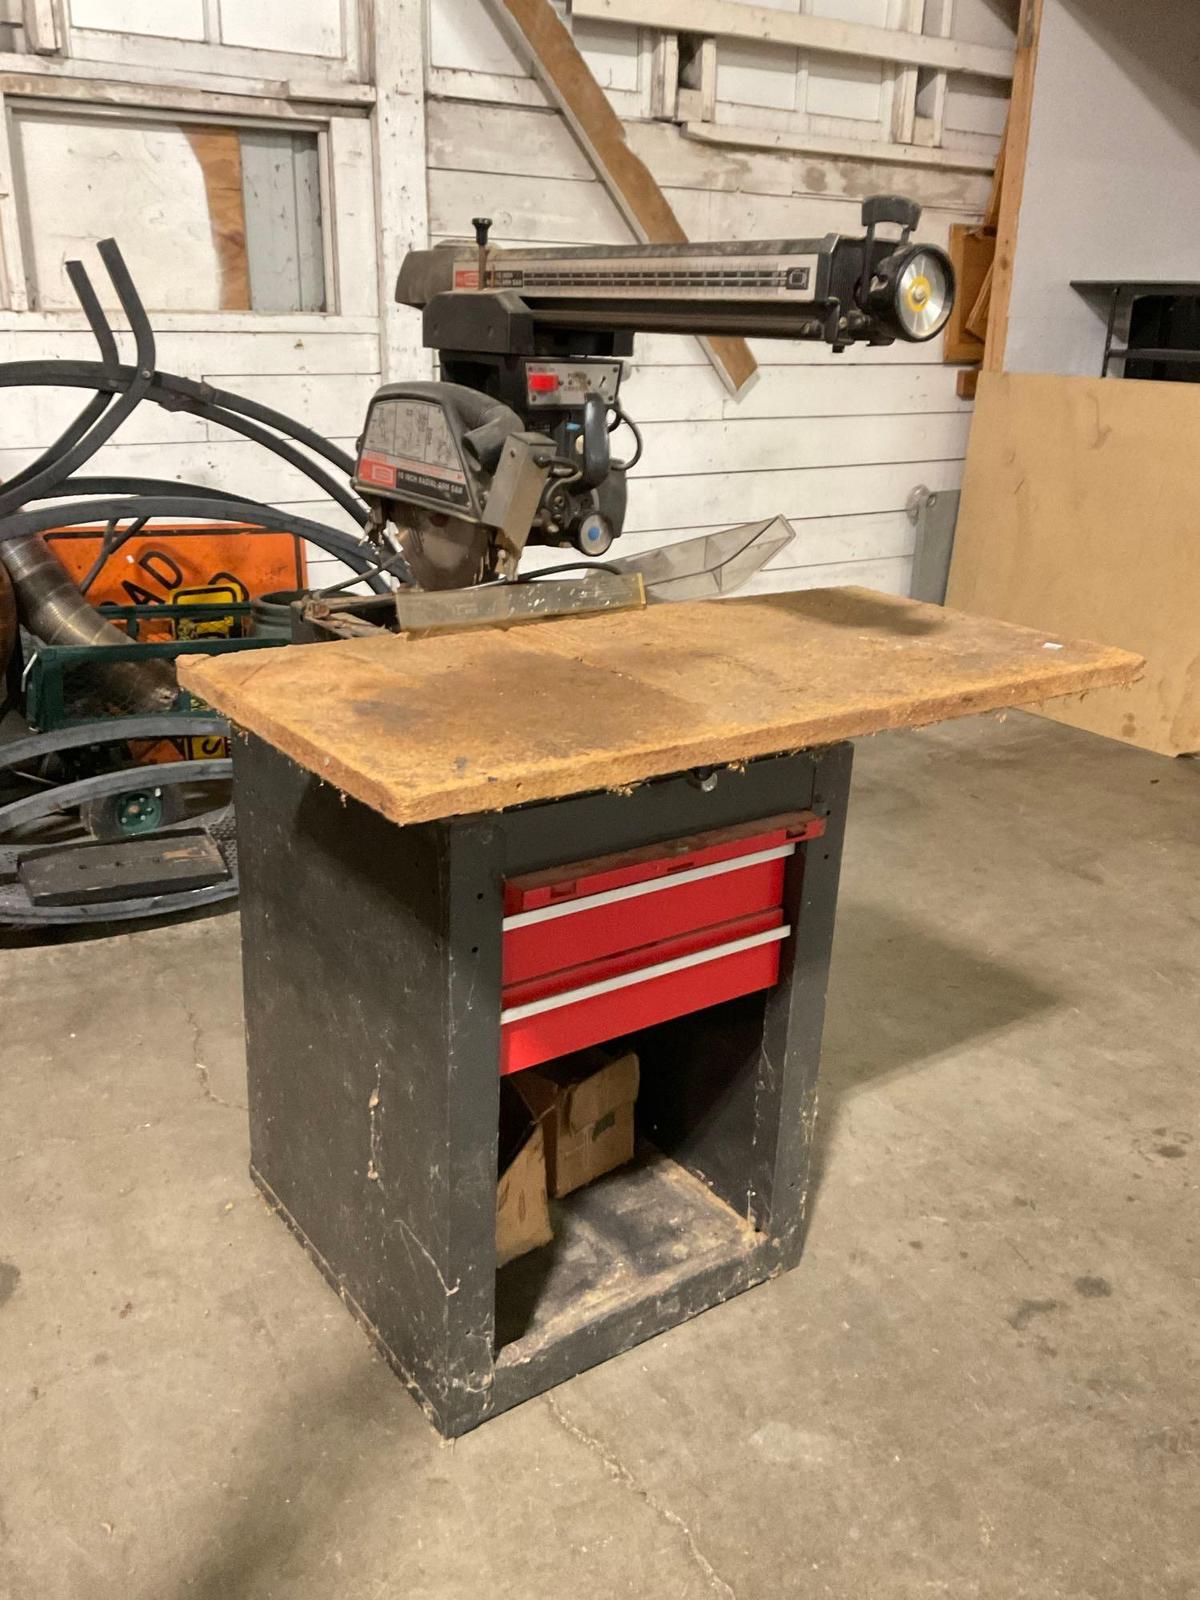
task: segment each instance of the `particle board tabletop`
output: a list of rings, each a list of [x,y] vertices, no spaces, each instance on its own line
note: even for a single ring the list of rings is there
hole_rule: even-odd
[[[837,588],[740,599],[675,604],[413,640],[391,636],[179,660],[179,679],[189,690],[323,779],[400,824],[484,811],[596,789],[615,788],[684,769],[738,761],[1133,681],[1142,659],[1124,650],[1076,641],[859,588]]]

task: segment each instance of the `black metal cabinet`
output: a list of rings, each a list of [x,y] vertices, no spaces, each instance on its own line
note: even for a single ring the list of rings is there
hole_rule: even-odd
[[[252,1176],[442,1433],[450,1437],[796,1263],[806,1230],[816,1080],[851,760],[849,745],[752,761],[702,784],[689,774],[649,781],[627,793],[603,793],[401,828],[312,776],[256,736],[234,740],[239,831]],[[804,807],[826,818],[825,833],[796,850],[784,878],[788,923],[777,985],[643,1031],[632,1040],[642,1062],[639,1159],[563,1201],[553,1244],[496,1270],[495,1246],[503,881],[511,876],[757,819]]]

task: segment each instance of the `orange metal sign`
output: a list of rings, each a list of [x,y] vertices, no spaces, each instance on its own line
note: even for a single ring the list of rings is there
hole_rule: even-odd
[[[87,591],[88,601],[143,605],[234,602],[305,585],[305,568],[302,541],[288,533],[258,531],[238,524],[210,524],[199,526],[160,525],[129,540],[115,551]],[[99,554],[104,530],[100,527],[78,527],[52,531],[44,536],[75,581],[83,581]],[[139,636],[147,641],[228,633],[220,618],[209,618],[190,627],[182,622],[177,631],[166,622],[143,621]]]

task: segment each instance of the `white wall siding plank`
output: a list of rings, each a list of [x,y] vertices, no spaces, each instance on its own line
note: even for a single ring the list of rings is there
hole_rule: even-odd
[[[957,488],[961,480],[962,462],[958,459],[856,466],[826,467],[774,472],[714,473],[675,477],[639,478],[630,484],[628,527],[632,530],[647,528],[688,530],[710,524],[728,525],[782,514],[791,518],[825,517],[902,509],[913,487],[923,483],[932,490]]]
[[[730,398],[717,379],[700,368],[682,385],[677,371],[669,367],[634,366],[621,387],[622,403],[638,423],[766,417],[790,418],[877,416],[936,411],[969,415],[970,405],[955,394],[956,369],[927,363],[922,365],[875,365],[815,366],[800,370],[793,366],[761,367],[756,381],[741,398]]]
[[[42,388],[25,389],[16,400],[16,391],[6,389],[3,422],[0,436],[9,452],[25,452],[28,461],[61,433],[92,397],[88,389]],[[207,437],[205,422],[184,412],[174,412],[144,402],[118,430],[122,442],[142,444],[202,443]],[[89,473],[92,469],[90,465],[81,470]]]
[[[794,530],[794,539],[767,564],[767,570],[791,570],[824,564],[864,560],[911,558],[915,543],[915,530],[904,509],[878,513],[788,519]],[[730,524],[722,523],[693,528],[682,534],[679,529],[630,531],[622,536],[612,553],[621,557],[634,556],[689,538],[721,531]],[[537,546],[529,548],[521,570],[540,570],[577,561],[578,552]]]
[[[206,381],[288,414],[327,438],[356,436],[361,429],[369,402],[381,381],[379,373],[363,372],[318,375],[286,373],[254,376],[205,374]],[[216,424],[207,423],[209,439],[225,439],[228,434]]]
[[[684,137],[672,125],[633,121],[625,129],[631,147],[647,163],[659,181],[672,188],[691,188],[751,194],[804,195],[860,202],[867,194],[898,190],[927,206],[952,211],[956,218],[983,212],[990,181],[987,175],[967,172],[940,172],[926,168],[723,147]],[[428,104],[428,155],[430,168],[594,181],[593,170],[557,111],[433,98]]]
[[[302,472],[253,443],[230,434],[222,438],[204,442],[157,444],[116,444],[104,446],[87,464],[90,474],[146,476],[190,482],[262,499],[274,504],[312,494],[314,485]],[[9,478],[28,461],[28,452],[5,449],[0,450],[0,478]],[[352,453],[353,436],[336,441]]]
[[[246,317],[239,319],[245,332],[160,332],[155,318],[158,365],[164,370],[191,377],[239,369],[246,374],[298,374],[372,370],[378,366],[378,342],[375,333],[347,333],[318,329],[311,331],[275,331],[265,319]],[[73,360],[97,360],[96,342],[87,330],[58,331],[29,327],[0,331],[0,360],[34,360],[58,357]],[[132,340],[117,334],[126,361],[132,359]],[[230,384],[236,389],[240,378]]]
[[[429,173],[429,225],[431,234],[470,238],[472,216],[491,215],[495,242],[630,243],[634,236],[601,184],[539,176],[535,182],[526,177],[466,171],[435,170]]]
[[[965,457],[969,415],[928,413],[911,415],[810,417],[801,421],[791,417],[711,421],[671,421],[644,425],[645,455],[630,484],[644,476],[660,478],[719,472],[742,479],[783,470],[909,461],[960,460]]]
[[[911,587],[912,557],[816,565],[786,570],[769,568],[762,570],[747,582],[737,593],[744,597],[806,589],[853,585],[895,595],[909,595]]]
[[[942,338],[913,344],[898,341],[886,346],[854,345],[839,353],[821,342],[750,338],[749,344],[760,366],[836,366],[925,363],[936,364],[942,361]],[[692,339],[684,335],[644,334],[635,339],[635,359],[646,365],[699,366],[705,360]]]

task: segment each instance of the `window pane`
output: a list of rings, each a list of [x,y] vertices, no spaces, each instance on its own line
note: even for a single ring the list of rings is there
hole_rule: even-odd
[[[325,309],[325,295],[317,141],[314,135],[246,129],[241,141],[244,206],[251,300],[253,309],[272,313],[293,310],[317,311]]]
[[[86,261],[103,302],[111,309],[116,301],[103,271],[96,271],[93,247],[98,238],[116,237],[147,307],[152,310],[294,312],[326,309],[317,134],[243,129],[232,125],[115,118],[19,110],[14,117],[14,152],[28,248],[28,270],[33,303],[41,309],[74,309],[77,303],[64,271],[65,260],[78,256]]]

